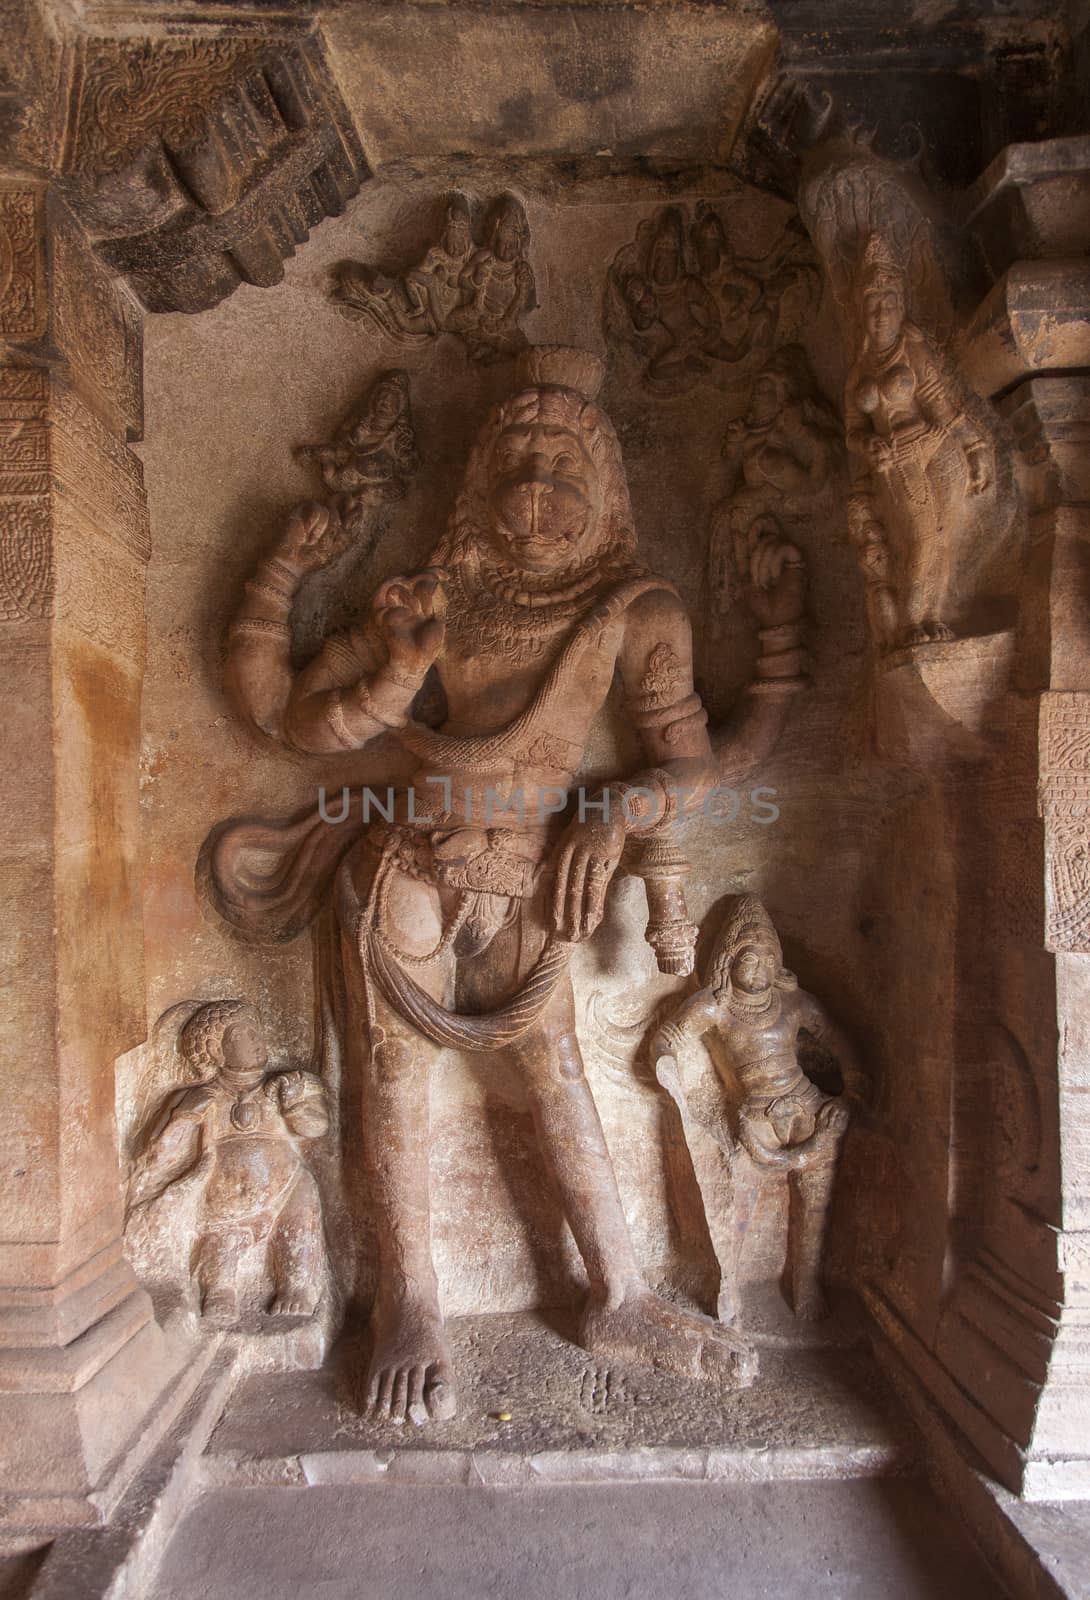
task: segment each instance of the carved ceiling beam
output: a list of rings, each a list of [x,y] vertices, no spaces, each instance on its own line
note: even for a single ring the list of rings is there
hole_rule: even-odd
[[[199,311],[218,303],[244,281],[263,286],[279,281],[285,260],[325,216],[339,214],[369,171],[349,113],[329,72],[318,37],[299,33],[269,44],[267,31],[138,38],[84,38],[78,44],[71,114],[63,159],[69,197],[105,262],[125,277],[149,311]]]

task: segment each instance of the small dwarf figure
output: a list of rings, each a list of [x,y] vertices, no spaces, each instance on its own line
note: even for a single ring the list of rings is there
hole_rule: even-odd
[[[812,1321],[828,1314],[821,1282],[821,1259],[839,1150],[850,1116],[848,1099],[865,1082],[851,1044],[814,997],[801,990],[794,976],[783,968],[781,944],[766,910],[754,896],[742,897],[725,925],[712,956],[709,983],[688,999],[658,1030],[651,1046],[657,1077],[679,1106],[721,1271],[719,1317],[731,1323],[740,1309],[738,1274],[740,1252],[755,1203],[768,1180],[785,1175],[790,1187],[787,1260],[788,1292],[795,1315]],[[803,1031],[837,1058],[847,1093],[828,1096],[807,1076],[799,1062],[799,1035]],[[714,1100],[681,1068],[686,1042],[711,1034],[723,1049],[711,1052],[722,1085]],[[714,1164],[709,1158],[709,1135],[720,1164],[727,1154],[734,1211],[725,1228],[709,1203]]]
[[[262,1244],[275,1291],[269,1309],[280,1315],[311,1315],[320,1300],[324,1248],[319,1191],[300,1154],[298,1140],[323,1136],[329,1124],[324,1089],[314,1073],[268,1071],[268,1046],[258,1015],[247,1001],[232,999],[203,1005],[182,1028],[178,1050],[197,1083],[174,1096],[154,1125],[130,1178],[128,1210],[146,1206],[183,1178],[202,1179],[197,1238],[192,1259],[202,1315],[230,1325],[240,1318],[238,1279],[241,1259],[249,1247]]]

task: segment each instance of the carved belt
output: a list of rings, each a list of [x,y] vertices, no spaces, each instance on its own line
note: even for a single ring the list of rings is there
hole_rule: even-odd
[[[415,879],[462,891],[523,900],[531,897],[538,885],[546,842],[539,831],[520,832],[512,829],[464,827],[430,830],[414,824],[373,823],[366,837],[366,848],[386,860],[389,866]]]
[[[535,835],[524,836],[507,829],[479,829],[467,827],[433,838],[432,855],[436,880],[450,888],[517,899],[527,899],[533,894],[539,880],[541,847]]]
[[[770,1099],[763,1097],[748,1097],[741,1110],[752,1119],[762,1119],[772,1129],[781,1146],[788,1148],[812,1133],[817,1112],[826,1098],[813,1082],[805,1082],[797,1088]]]
[[[342,926],[353,929],[363,970],[392,1008],[422,1034],[441,1046],[488,1052],[509,1045],[537,1022],[566,974],[574,946],[555,935],[549,937],[535,965],[512,998],[490,1012],[464,1016],[443,1006],[424,991],[405,968],[403,954],[393,951],[377,923],[387,873],[393,868],[397,844],[389,838],[365,906],[361,906],[350,875],[342,872],[338,881],[339,914]],[[370,1010],[372,1049],[382,1049],[383,1038],[375,1016]],[[466,890],[462,902],[471,905],[481,897],[478,891]]]

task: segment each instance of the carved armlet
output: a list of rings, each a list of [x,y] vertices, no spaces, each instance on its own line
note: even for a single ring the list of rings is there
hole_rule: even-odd
[[[300,582],[299,574],[276,557],[269,557],[260,563],[251,578],[245,582],[243,600],[229,630],[229,639],[264,635],[287,640],[290,636],[290,614]]]

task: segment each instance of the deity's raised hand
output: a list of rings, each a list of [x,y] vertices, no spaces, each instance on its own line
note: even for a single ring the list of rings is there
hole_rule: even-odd
[[[387,646],[391,664],[405,673],[422,678],[441,651],[444,639],[446,598],[439,573],[432,568],[416,575],[391,579],[377,591],[373,604],[373,615]]]
[[[329,567],[343,554],[352,539],[338,516],[327,507],[316,501],[306,501],[297,506],[289,516],[276,550],[276,555],[302,573],[313,573]]]

